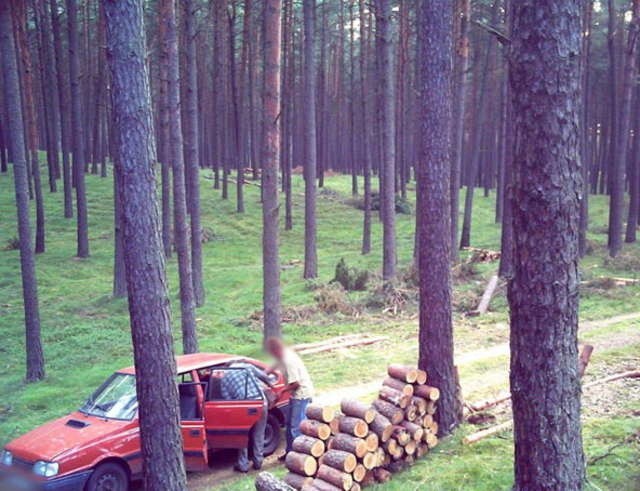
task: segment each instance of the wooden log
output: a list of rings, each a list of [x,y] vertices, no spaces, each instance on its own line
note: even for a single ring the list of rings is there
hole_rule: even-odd
[[[404,446],[404,450],[407,455],[413,455],[415,452],[417,448],[417,444],[415,440],[411,440]]]
[[[365,440],[368,452],[369,451],[374,451],[378,449],[379,447],[379,438],[375,433],[371,432],[369,432],[367,436],[366,436],[364,440]]]
[[[355,400],[342,400],[341,403],[341,410],[345,415],[353,417],[362,419],[368,424],[372,422],[375,417],[375,411],[369,406],[359,401]]]
[[[313,481],[313,477],[305,476],[292,472],[289,472],[284,476],[283,480],[286,484],[295,489],[299,491],[306,486],[310,486]]]
[[[353,479],[351,475],[326,465],[320,465],[315,478],[321,479],[337,487],[346,491],[350,489],[353,483]]]
[[[410,405],[405,409],[404,413],[405,417],[404,419],[411,422],[415,421],[418,415],[417,409],[414,405]]]
[[[430,449],[435,447],[438,443],[438,437],[434,434],[429,432],[427,433],[426,434],[426,442],[429,448]]]
[[[358,482],[354,482],[352,485],[352,488],[351,486],[350,491],[361,491],[361,486]]]
[[[396,451],[392,456],[391,454],[391,458],[395,461],[402,459],[405,454],[404,447],[399,445],[398,446]]]
[[[323,407],[314,405],[307,406],[305,414],[308,419],[315,420],[324,423],[330,423],[334,419],[335,415],[335,411],[328,407]]]
[[[370,425],[370,430],[376,434],[379,438],[380,442],[386,442],[391,436],[393,432],[393,426],[389,419],[381,414],[377,414],[373,421]]]
[[[257,491],[292,491],[297,488],[291,486],[285,482],[277,478],[269,472],[260,472],[256,478],[255,487]]]
[[[387,386],[383,386],[379,392],[379,398],[386,401],[396,405],[397,406],[404,409],[409,405],[411,398],[412,397],[405,394],[400,391],[393,388]]]
[[[390,420],[392,424],[399,424],[404,418],[404,414],[402,410],[396,406],[386,401],[378,399],[373,402],[373,407],[381,414]]]
[[[300,435],[294,439],[292,445],[292,449],[297,452],[311,455],[317,458],[324,454],[326,446],[324,441],[310,436],[304,435]]]
[[[468,312],[468,316],[476,316],[485,314],[487,311],[496,289],[498,285],[499,279],[498,275],[492,275],[485,289],[477,308],[475,310]]]
[[[361,439],[348,434],[338,433],[329,441],[329,449],[339,450],[354,454],[357,458],[361,458],[369,451],[367,443],[364,439]]]
[[[438,434],[439,426],[437,422],[436,421],[432,421],[428,428],[428,431],[433,434],[436,435]]]
[[[407,431],[415,441],[419,441],[423,438],[424,430],[421,426],[409,421],[405,421],[401,423],[402,427],[407,430]]]
[[[337,414],[329,424],[331,431],[331,435],[335,435],[339,433],[339,427],[340,419],[342,418],[342,414]]]
[[[353,470],[352,474],[353,480],[359,483],[363,481],[365,478],[367,471],[367,469],[361,464],[357,464],[355,469]]]
[[[415,454],[417,458],[421,458],[422,457],[428,453],[429,449],[428,445],[425,443],[419,443],[417,447],[416,452]]]
[[[433,418],[433,416],[429,414],[425,414],[422,419],[422,426],[425,428],[429,428],[434,421]]]
[[[302,434],[323,440],[327,440],[331,435],[331,427],[325,423],[320,422],[315,420],[305,419],[300,424],[300,430]]]
[[[317,472],[317,460],[313,457],[309,455],[293,451],[290,451],[286,456],[285,462],[287,469],[301,475],[312,476]]]
[[[400,446],[404,446],[412,439],[411,436],[405,428],[399,425],[395,426],[392,434],[393,438],[397,441]]]
[[[416,382],[417,384],[422,385],[426,384],[428,376],[426,371],[419,369],[417,371],[417,377]]]
[[[423,398],[417,396],[413,396],[411,399],[411,404],[416,407],[416,409],[419,415],[423,415],[427,413],[427,400]]]
[[[383,385],[392,388],[401,392],[406,395],[411,396],[414,394],[414,386],[392,377],[388,377],[383,381]]]
[[[427,414],[428,414],[432,415],[436,413],[437,407],[437,403],[436,405],[435,401],[427,401]]]
[[[362,419],[349,416],[345,416],[340,418],[339,425],[339,431],[342,433],[346,433],[361,438],[366,437],[369,431],[368,424]]]
[[[414,389],[415,395],[419,396],[434,402],[438,400],[440,396],[440,392],[438,388],[426,385],[416,385]]]
[[[410,384],[416,382],[418,375],[418,369],[398,364],[392,364],[388,366],[387,372],[389,376]]]
[[[374,475],[376,482],[380,483],[384,483],[389,481],[391,478],[391,472],[385,469],[381,468],[377,468],[373,470],[374,474]]]
[[[374,475],[372,470],[368,470],[367,471],[364,478],[360,483],[361,487],[367,487],[372,485],[376,483]]]
[[[357,461],[355,455],[344,451],[336,450],[328,450],[320,459],[320,464],[324,464],[344,472],[349,473],[353,472],[357,464]]]
[[[387,456],[386,452],[380,447],[378,447],[375,452],[377,457],[377,461],[376,466],[378,467],[384,465],[384,461]]]
[[[386,452],[391,455],[395,455],[398,451],[399,444],[398,443],[394,438],[390,438],[388,441],[383,444],[383,447]]]
[[[331,491],[342,490],[343,488],[335,486],[334,485],[323,480],[318,478],[317,478],[313,480],[312,487],[311,489],[315,491]]]
[[[375,468],[377,466],[378,462],[378,457],[377,452],[368,452],[363,458],[362,460],[362,464],[365,468],[370,470]]]

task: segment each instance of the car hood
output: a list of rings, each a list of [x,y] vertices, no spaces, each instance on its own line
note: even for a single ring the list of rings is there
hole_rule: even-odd
[[[13,453],[15,457],[31,462],[40,460],[49,461],[59,460],[78,452],[90,445],[100,445],[101,441],[106,441],[115,433],[122,431],[123,427],[130,425],[131,421],[107,420],[75,412],[64,417],[50,422],[31,431],[9,443],[5,448]]]

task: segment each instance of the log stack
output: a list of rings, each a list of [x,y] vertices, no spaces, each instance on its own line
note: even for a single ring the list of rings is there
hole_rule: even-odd
[[[438,426],[433,416],[436,411],[439,392],[438,388],[427,385],[427,372],[411,367],[393,364],[388,367],[388,376],[383,382],[377,398],[369,405],[356,400],[342,400],[339,413],[329,408],[310,405],[306,412],[307,418],[300,425],[301,434],[293,443],[293,450],[286,456],[286,465],[289,472],[284,478],[285,483],[296,490],[309,491],[357,491],[369,485],[388,481],[394,472],[398,472],[425,455],[438,443]]]

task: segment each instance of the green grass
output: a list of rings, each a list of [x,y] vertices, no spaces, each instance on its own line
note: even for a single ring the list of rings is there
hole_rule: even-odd
[[[87,175],[91,258],[84,260],[75,259],[75,220],[62,219],[62,193],[45,193],[47,222],[47,252],[36,259],[47,376],[42,383],[24,384],[23,316],[18,251],[2,249],[16,234],[12,175],[1,174],[0,179],[0,311],[3,339],[0,346],[3,374],[0,380],[0,445],[43,422],[75,408],[111,371],[133,363],[126,301],[111,298],[113,253],[112,180]],[[202,351],[226,351],[261,357],[261,331],[250,315],[261,309],[261,216],[258,187],[245,186],[246,214],[236,214],[233,187],[229,201],[223,201],[209,179],[201,179],[203,226],[212,230],[216,238],[204,245],[205,305],[197,311],[199,339]],[[349,332],[374,332],[388,335],[394,342],[360,349],[309,357],[307,362],[319,390],[371,381],[388,361],[411,362],[415,360],[417,321],[409,314],[396,318],[370,310],[361,317],[317,314],[297,324],[283,324],[285,336],[291,342],[311,341]],[[507,489],[511,479],[511,442],[495,438],[471,449],[459,446],[460,435],[408,472],[396,477],[386,489],[486,489]],[[381,228],[374,218],[372,255],[360,255],[362,212],[343,202],[350,194],[350,177],[327,177],[326,192],[320,192],[318,206],[318,232],[319,284],[332,280],[336,263],[343,256],[349,265],[379,273],[381,262]],[[302,278],[303,236],[303,183],[299,176],[294,176],[294,230],[281,232],[282,296],[284,307],[314,305],[314,291]],[[591,231],[592,254],[583,261],[583,275],[590,278],[605,275],[637,277],[640,246],[625,246],[625,261],[607,261],[605,246],[606,198],[592,197]],[[487,317],[469,319],[456,313],[456,349],[460,354],[509,340],[505,296],[498,294]],[[633,286],[600,292],[587,291],[581,302],[581,319],[600,319],[640,309],[640,287]],[[505,357],[498,356],[460,367],[465,390],[475,397],[505,388]],[[494,199],[477,194],[471,240],[475,247],[499,249],[499,228],[494,222]],[[624,480],[638,479],[638,472],[608,458],[600,462],[591,476],[600,489],[625,489]],[[596,453],[632,426],[630,419],[621,418],[610,425],[588,420],[585,429],[585,445]],[[398,215],[398,250],[401,269],[410,263],[413,246],[413,216]],[[456,286],[457,295],[480,295],[488,276],[495,271],[496,263],[478,265],[478,276]],[[176,265],[175,256],[167,262],[177,351],[180,347]],[[638,326],[625,323],[592,332],[594,340],[623,335]],[[603,362],[614,363],[618,357],[634,357],[640,345],[613,348],[602,355]],[[367,293],[349,295],[350,301],[359,302]],[[243,490],[243,480],[229,486]],[[638,460],[640,453],[636,447],[630,457]]]

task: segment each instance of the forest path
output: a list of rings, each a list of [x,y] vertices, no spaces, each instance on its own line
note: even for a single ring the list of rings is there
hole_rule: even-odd
[[[210,468],[206,473],[190,474],[188,486],[190,491],[207,491],[220,486],[225,481],[239,476],[232,468],[235,461],[235,451],[224,451],[215,453],[215,462],[210,463]],[[386,367],[380,367],[380,370],[371,370],[371,381],[320,392],[314,399],[315,404],[337,406],[343,398],[364,398],[373,394],[379,389],[382,379],[386,371]],[[500,343],[492,346],[460,353],[456,358],[456,364],[460,366],[482,362],[498,356],[509,356],[509,343]],[[640,321],[640,312],[634,312],[603,319],[581,322],[579,334],[582,334],[597,329],[631,321]],[[640,331],[623,337],[616,337],[597,345],[595,349],[612,348],[622,346],[630,342],[634,343],[640,340]],[[279,450],[273,455],[266,459],[264,465],[266,469],[278,465],[276,456],[283,452]],[[415,343],[415,338],[411,338],[411,342]]]

